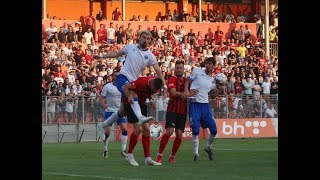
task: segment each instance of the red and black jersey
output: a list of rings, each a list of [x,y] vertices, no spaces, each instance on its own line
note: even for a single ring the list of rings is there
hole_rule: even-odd
[[[147,98],[151,99],[151,95],[152,95],[158,92],[152,92],[151,89],[150,84],[150,80],[155,79],[155,77],[139,77],[136,81],[130,82],[132,87],[132,90],[136,92],[138,96],[138,102],[142,104],[144,104]]]
[[[170,95],[170,98],[169,103],[167,107],[167,112],[172,112],[177,113],[181,115],[186,115],[187,109],[187,101],[182,99],[181,97],[171,97],[173,96],[169,93]],[[168,90],[170,93],[170,89],[172,88],[176,88],[176,91],[180,92],[184,92],[184,86],[186,79],[185,77],[180,77],[172,76],[167,80],[167,84]]]

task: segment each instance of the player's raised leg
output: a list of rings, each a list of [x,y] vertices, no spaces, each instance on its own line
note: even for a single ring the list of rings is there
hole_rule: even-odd
[[[138,96],[136,92],[132,91],[130,91],[130,95],[132,95],[129,97],[133,97],[133,103],[130,104],[132,109],[134,113],[138,119],[139,120],[138,123],[140,125],[142,125],[152,120],[154,118],[151,116],[147,117],[143,115],[142,115],[140,106],[138,100]]]
[[[98,123],[98,126],[97,124],[99,134],[103,141],[106,139],[105,134],[105,128],[108,126],[112,126],[113,123],[119,121],[119,119],[123,118],[125,115],[123,106],[123,102],[121,102],[120,107],[120,109],[118,111],[114,112],[110,115],[109,113],[107,117],[105,114],[105,121]]]

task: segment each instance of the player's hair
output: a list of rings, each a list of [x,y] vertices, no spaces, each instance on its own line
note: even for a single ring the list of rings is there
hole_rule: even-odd
[[[205,62],[206,63],[213,63],[214,66],[216,64],[216,60],[212,57],[210,57],[206,59]]]
[[[120,67],[115,67],[113,70],[112,76],[113,75],[116,73],[120,72],[121,68],[120,70]]]
[[[151,31],[146,30],[142,30],[140,33],[139,37],[140,37],[144,34],[148,35],[148,36],[152,37],[151,33],[149,32]]]
[[[184,66],[184,61],[177,60],[179,61],[176,61],[175,65],[183,64]]]
[[[163,83],[161,79],[162,78],[155,78],[154,81],[154,87],[157,89],[161,89],[163,85]]]

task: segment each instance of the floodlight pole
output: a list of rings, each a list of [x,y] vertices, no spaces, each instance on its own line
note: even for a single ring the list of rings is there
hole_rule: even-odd
[[[42,5],[42,17],[43,15],[42,19],[46,20],[47,19],[46,10],[46,0],[41,1],[43,2]]]
[[[268,58],[266,57],[270,58],[270,47],[269,32],[269,0],[265,0],[265,58]]]
[[[126,15],[126,5],[125,0],[122,0],[122,19],[124,22]]]
[[[202,0],[198,0],[199,10],[199,22],[202,22]]]

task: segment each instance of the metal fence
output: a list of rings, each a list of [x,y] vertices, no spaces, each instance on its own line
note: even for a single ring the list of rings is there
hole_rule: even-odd
[[[104,110],[96,97],[89,97],[85,96],[79,97],[69,97],[67,98],[51,96],[43,96],[42,107],[42,124],[46,125],[55,124],[83,124],[96,123],[104,120]],[[256,118],[262,118],[267,117],[266,110],[270,104],[278,113],[278,95],[262,95],[258,96],[244,95],[229,95],[227,96],[220,96],[210,100],[210,105],[211,105],[213,114],[215,119],[219,119]],[[155,121],[164,121],[165,119],[166,110],[168,103],[168,98],[165,99],[161,96],[156,96],[153,98],[156,109],[151,108],[150,102],[146,102],[148,115],[155,117]]]
[[[278,43],[270,43],[270,55],[273,55],[274,57],[278,57]]]

